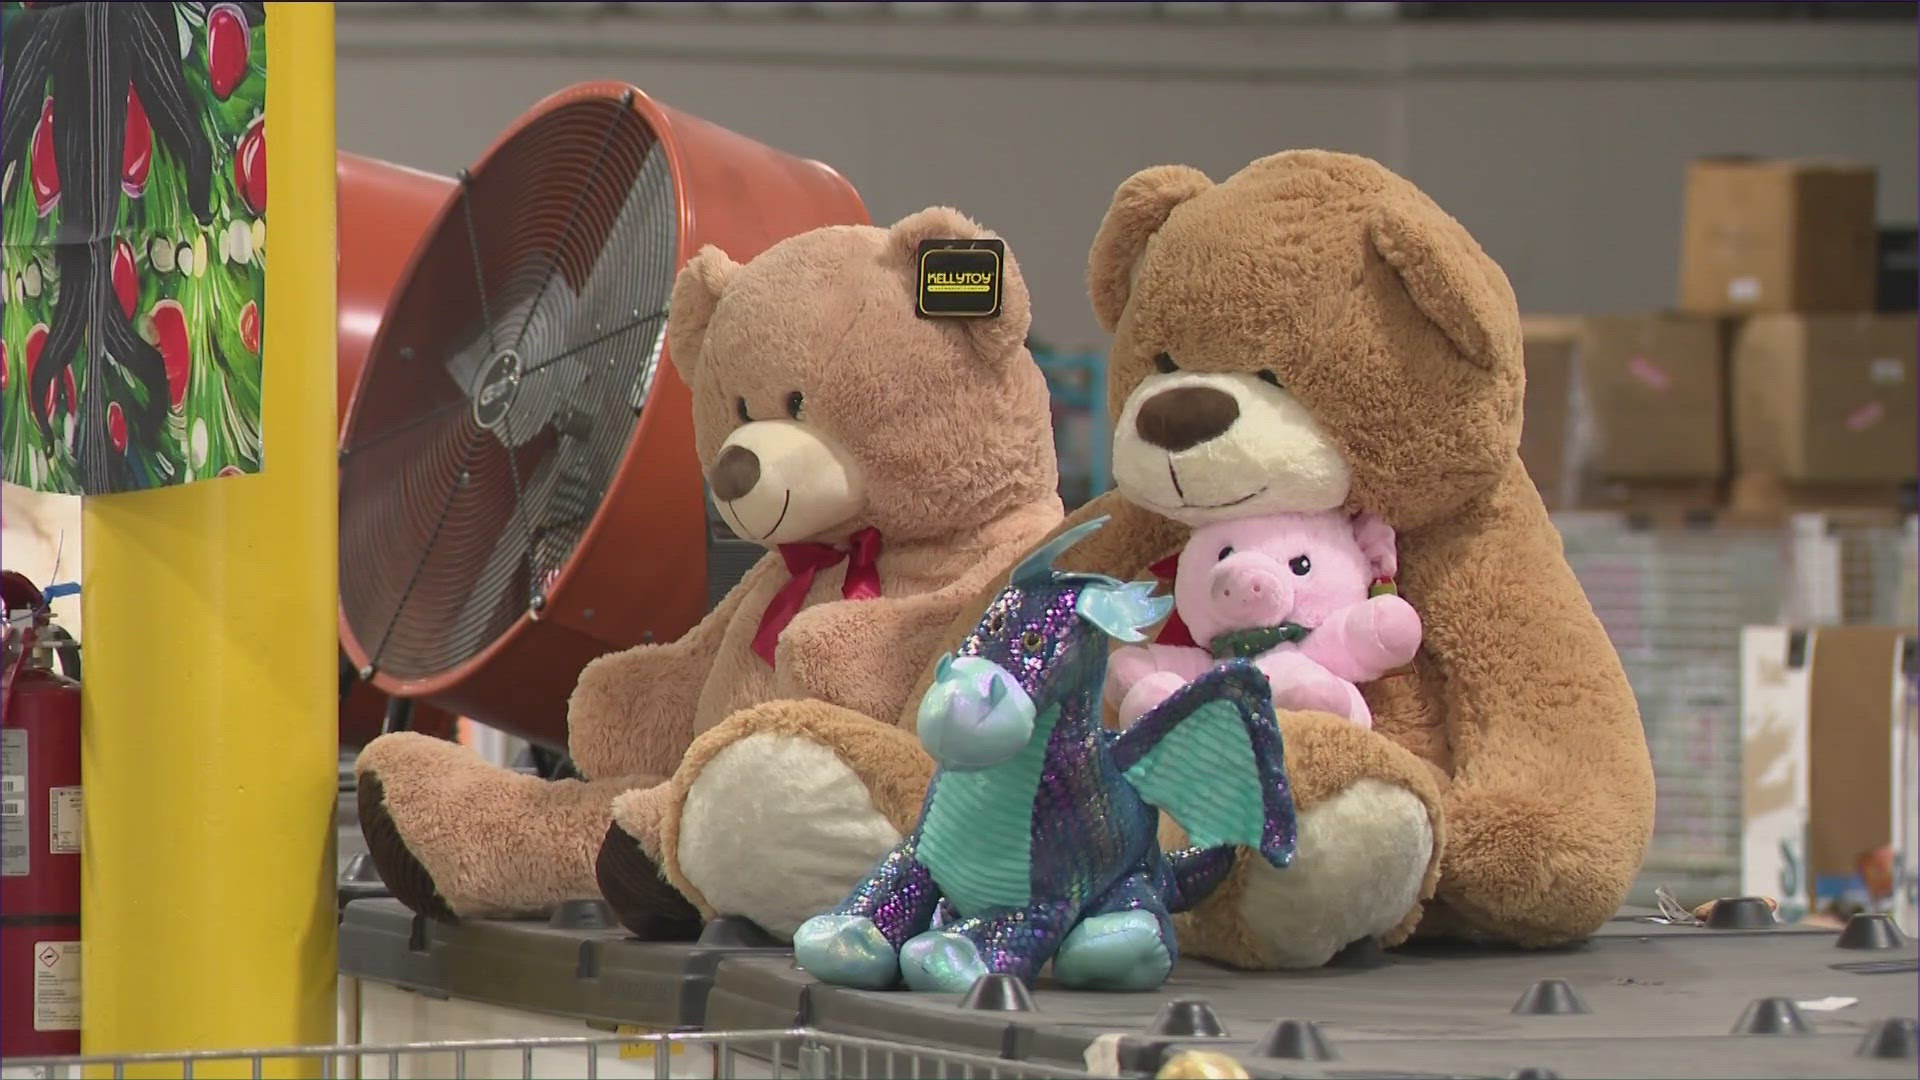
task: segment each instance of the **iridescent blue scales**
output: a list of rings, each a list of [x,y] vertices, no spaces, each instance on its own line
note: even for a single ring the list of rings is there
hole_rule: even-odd
[[[1295,817],[1266,680],[1248,661],[1219,665],[1120,733],[1101,726],[1101,694],[1111,636],[1131,642],[1166,615],[1170,600],[1150,596],[1152,585],[1054,571],[1053,558],[1105,523],[1101,518],[1066,532],[1022,562],[971,635],[940,666],[917,716],[920,737],[939,764],[916,828],[839,907],[804,924],[793,938],[798,965],[824,981],[863,988],[963,992],[982,974],[1007,973],[1031,983],[1049,959],[1061,984],[1083,989],[1152,990],[1164,981],[1178,955],[1170,915],[1199,903],[1226,876],[1238,845],[1256,849],[1277,868],[1289,864],[1295,844]],[[1187,831],[1194,847],[1164,854],[1156,839],[1161,808]]]

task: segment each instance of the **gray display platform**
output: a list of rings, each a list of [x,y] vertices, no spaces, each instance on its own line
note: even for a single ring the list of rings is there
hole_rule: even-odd
[[[1920,993],[1920,956],[1911,942],[1878,951],[1842,948],[1834,931],[1794,928],[1731,930],[1661,926],[1628,912],[1582,946],[1542,952],[1429,947],[1351,954],[1316,972],[1247,974],[1188,959],[1161,991],[1149,994],[1076,994],[1040,981],[1029,1012],[968,1009],[952,996],[854,991],[820,984],[794,967],[787,952],[727,941],[724,926],[706,943],[644,943],[604,926],[604,910],[587,904],[556,918],[580,928],[482,919],[450,927],[419,918],[391,899],[358,899],[346,905],[341,930],[341,972],[431,994],[609,1024],[720,1031],[810,1026],[826,1031],[1078,1067],[1089,1044],[1101,1034],[1124,1034],[1119,1058],[1125,1072],[1150,1073],[1169,1050],[1202,1045],[1237,1056],[1256,1077],[1914,1077],[1912,1023]],[[1904,1057],[1862,1053],[1863,1042],[1897,1050],[1904,1037]],[[1196,1038],[1212,1024],[1223,1034]]]

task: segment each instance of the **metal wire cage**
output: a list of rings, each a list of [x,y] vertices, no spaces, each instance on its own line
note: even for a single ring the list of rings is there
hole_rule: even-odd
[[[4,1065],[4,1075],[46,1077],[110,1076],[117,1080],[129,1077],[320,1077],[329,1080],[396,1080],[400,1078],[591,1078],[804,1078],[1003,1078],[1013,1080],[1087,1076],[1082,1071],[797,1028],[784,1030],[447,1041],[10,1059]]]

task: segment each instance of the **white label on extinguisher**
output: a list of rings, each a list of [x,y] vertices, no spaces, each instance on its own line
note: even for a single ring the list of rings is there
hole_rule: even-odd
[[[28,732],[23,729],[0,729],[0,791],[5,791],[0,797],[0,876],[15,877],[28,876],[30,872],[29,822],[26,792],[28,781]]]
[[[50,788],[50,810],[49,849],[51,854],[75,854],[80,852],[83,820],[83,799],[81,786]]]
[[[34,1029],[39,1032],[79,1030],[81,1025],[81,943],[68,941],[36,942],[34,948]]]

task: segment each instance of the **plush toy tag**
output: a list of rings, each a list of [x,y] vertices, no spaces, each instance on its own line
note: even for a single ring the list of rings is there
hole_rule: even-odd
[[[1005,245],[1000,239],[928,239],[920,242],[917,252],[918,284],[917,313],[922,317],[992,317],[1000,311]]]

